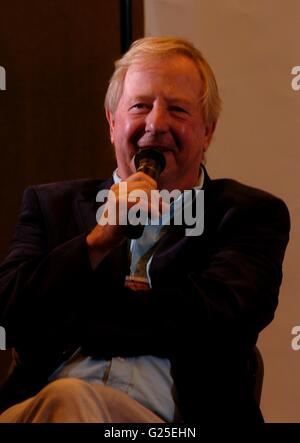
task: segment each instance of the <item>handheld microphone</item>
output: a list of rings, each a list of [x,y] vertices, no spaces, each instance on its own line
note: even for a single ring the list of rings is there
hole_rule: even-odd
[[[134,158],[134,163],[136,168],[136,172],[143,172],[148,175],[156,181],[165,168],[166,164],[165,158],[161,150],[153,148],[146,148],[138,151]],[[140,224],[135,226],[128,224],[126,227],[126,236],[131,239],[136,239],[140,237],[143,233],[144,225]]]

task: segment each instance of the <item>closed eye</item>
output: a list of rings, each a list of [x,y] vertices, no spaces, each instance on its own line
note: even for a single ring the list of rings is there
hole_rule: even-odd
[[[186,109],[182,108],[183,107],[172,105],[174,106],[170,106],[169,110],[173,112],[184,113],[188,113]]]
[[[136,103],[129,108],[131,110],[146,110],[150,109],[150,105],[149,105],[145,103]]]

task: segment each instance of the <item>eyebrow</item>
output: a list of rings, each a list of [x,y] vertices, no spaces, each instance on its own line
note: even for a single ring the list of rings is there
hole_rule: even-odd
[[[179,103],[187,106],[192,104],[191,103],[191,102],[182,97],[172,97],[168,99],[166,99],[167,103],[173,105],[173,104],[177,104]],[[150,95],[137,95],[139,96],[135,96],[129,101],[132,102],[140,101],[142,102],[146,102],[153,99],[154,98]]]
[[[168,100],[167,100],[169,104],[182,104],[186,106],[191,105],[191,102],[189,101],[184,98],[178,97],[174,97],[176,98],[172,98]]]

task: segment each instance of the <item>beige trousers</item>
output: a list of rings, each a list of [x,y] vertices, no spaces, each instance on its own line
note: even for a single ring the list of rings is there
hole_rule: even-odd
[[[36,395],[9,408],[0,415],[0,423],[163,423],[164,421],[154,413],[120,390],[94,383],[90,383],[74,378],[67,378],[54,381],[45,387]]]

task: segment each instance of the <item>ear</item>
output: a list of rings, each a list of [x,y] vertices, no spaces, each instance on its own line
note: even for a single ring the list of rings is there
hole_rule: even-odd
[[[110,134],[110,138],[112,145],[114,142],[114,131],[115,123],[113,115],[111,111],[110,111],[106,108],[105,110],[106,118],[109,124]]]
[[[211,142],[216,126],[216,122],[215,122],[206,126],[205,134],[205,138],[203,148],[204,152],[207,150]]]

